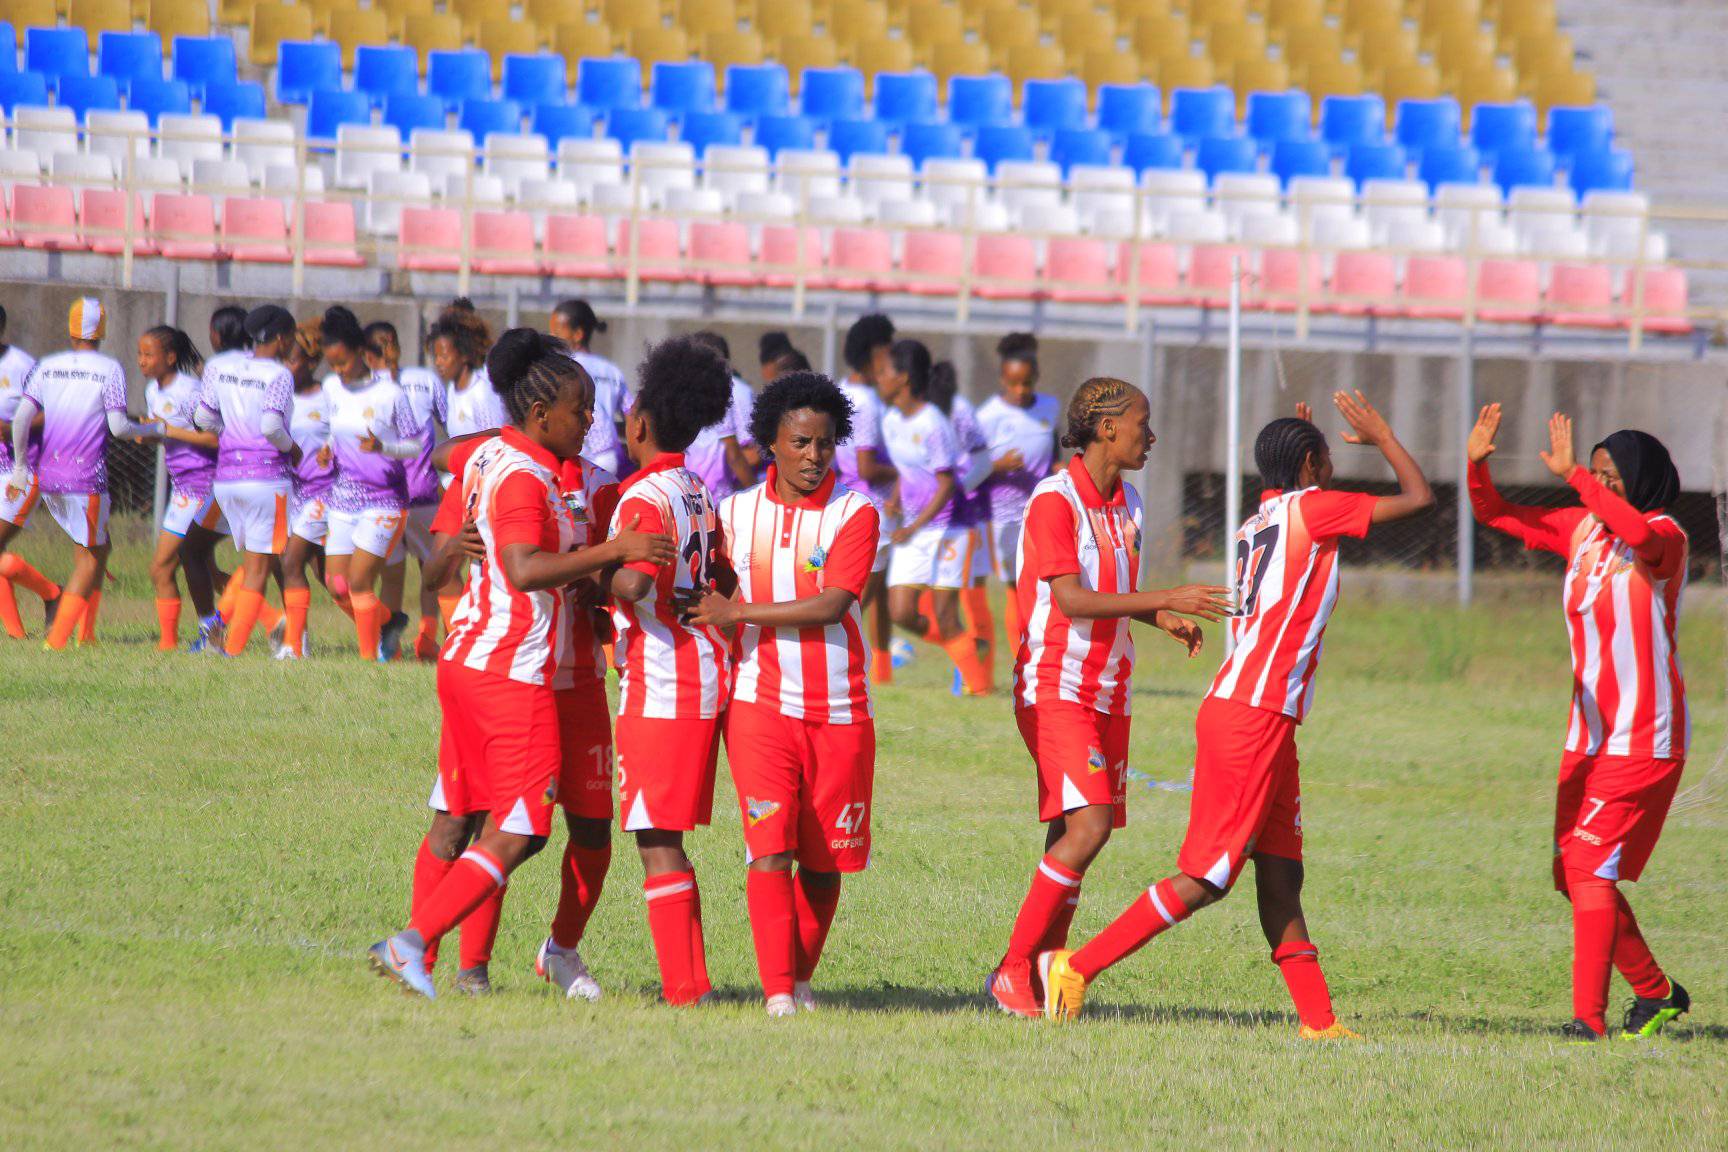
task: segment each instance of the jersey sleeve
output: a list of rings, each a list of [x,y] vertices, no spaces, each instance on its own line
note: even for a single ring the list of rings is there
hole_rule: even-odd
[[[415,411],[412,399],[406,390],[399,390],[392,416],[395,435],[400,440],[418,440],[422,431],[419,419]]]
[[[430,386],[432,400],[431,404],[433,417],[439,426],[447,430],[449,422],[448,411],[448,393],[443,383],[432,375]]]
[[[105,411],[116,411],[124,413],[127,408],[127,391],[124,371],[118,363],[113,362],[103,383],[102,403]]]
[[[1486,526],[1520,540],[1528,550],[1549,552],[1564,558],[1569,557],[1577,528],[1587,514],[1582,508],[1550,508],[1515,505],[1506,500],[1494,486],[1487,461],[1477,461],[1468,466],[1468,489],[1475,518]]]
[[[1566,481],[1579,495],[1586,509],[1597,518],[1644,562],[1660,572],[1666,573],[1672,540],[1641,512],[1600,483],[1591,473],[1581,466],[1575,466]]]
[[[41,388],[37,366],[33,364],[28,370],[23,381],[21,391],[22,398],[32,401],[38,409],[43,408]]]
[[[930,470],[934,473],[945,471],[965,471],[969,463],[969,454],[961,447],[952,422],[942,419],[935,422],[926,443]]]
[[[529,474],[519,472],[505,478],[493,493],[490,519],[494,549],[500,550],[510,544],[527,543],[538,547],[541,543],[547,518],[546,488]]]
[[[883,448],[882,434],[879,413],[874,404],[866,402],[855,405],[852,415],[852,434],[849,440],[856,450],[868,450],[881,453]]]
[[[1367,535],[1371,525],[1373,511],[1380,498],[1370,494],[1354,492],[1321,490],[1306,494],[1301,498],[1300,505],[1303,521],[1313,539],[1317,541],[1346,536],[1362,539]]]
[[[465,518],[464,513],[462,485],[459,480],[449,485],[442,495],[430,528],[432,534],[437,535],[454,536],[460,532]]]
[[[1059,493],[1047,492],[1034,498],[1028,507],[1022,531],[1025,546],[1035,578],[1047,581],[1063,575],[1075,575],[1081,572],[1076,536],[1076,524],[1072,507]]]
[[[823,568],[822,588],[841,588],[861,599],[869,579],[878,548],[880,531],[880,517],[874,506],[866,501],[860,501],[861,507],[849,518],[836,535]]]
[[[285,367],[272,376],[265,389],[263,412],[275,411],[281,416],[285,424],[291,418],[293,390],[293,379],[291,374]]]
[[[613,518],[613,527],[608,537],[615,537],[628,526],[633,519],[641,518],[634,530],[646,533],[663,533],[667,531],[661,507],[651,501],[638,497],[626,497],[619,503]],[[656,576],[661,567],[649,561],[636,561],[623,566],[625,570]]]
[[[619,502],[619,486],[615,483],[606,483],[595,489],[590,502],[589,514],[592,523],[604,526],[611,524]]]

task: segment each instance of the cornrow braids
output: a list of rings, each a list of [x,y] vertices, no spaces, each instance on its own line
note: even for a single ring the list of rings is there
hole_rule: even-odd
[[[1097,439],[1098,424],[1105,418],[1125,415],[1138,390],[1123,380],[1105,377],[1094,377],[1084,382],[1070,400],[1067,411],[1067,429],[1061,441],[1063,447],[1082,450]]]
[[[1327,451],[1327,443],[1324,433],[1310,421],[1294,417],[1284,417],[1272,421],[1261,430],[1255,441],[1254,457],[1265,488],[1283,490],[1297,487],[1304,461]]]
[[[537,402],[550,407],[566,384],[575,383],[591,396],[593,385],[586,372],[570,355],[566,343],[528,328],[505,331],[487,356],[487,372],[495,391],[501,396],[512,424],[518,427],[525,425],[532,406]]]
[[[145,334],[173,355],[175,370],[183,376],[200,376],[204,361],[202,356],[187,333],[175,327],[163,325],[149,329]]]

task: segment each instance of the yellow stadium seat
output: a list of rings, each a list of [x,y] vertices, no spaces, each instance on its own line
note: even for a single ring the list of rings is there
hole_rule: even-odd
[[[1110,13],[1094,10],[1067,14],[1056,28],[1055,39],[1070,58],[1080,59],[1089,51],[1100,50],[1115,51],[1120,35],[1115,19]]]
[[[955,75],[980,75],[990,72],[989,54],[982,44],[968,41],[955,41],[938,45],[932,52],[929,67],[944,87]]]
[[[810,68],[832,68],[839,64],[839,49],[832,39],[822,36],[792,36],[782,40],[776,54],[779,62],[790,72],[793,88],[797,87],[799,74]]]
[[[934,49],[940,43],[963,40],[965,36],[963,15],[958,6],[938,3],[923,3],[910,7],[901,25],[906,38],[913,44],[916,55],[926,62]]]
[[[491,55],[494,83],[501,82],[505,54],[531,55],[538,52],[541,42],[539,30],[532,22],[507,18],[482,21],[475,30],[475,45]]]
[[[1262,57],[1257,59],[1245,59],[1237,61],[1229,74],[1229,83],[1236,94],[1238,119],[1246,116],[1248,96],[1254,92],[1278,92],[1292,88],[1289,68],[1287,62],[1277,58]]]
[[[1181,55],[1174,55],[1159,59],[1156,66],[1157,74],[1156,79],[1164,94],[1167,106],[1172,92],[1175,88],[1201,88],[1213,86],[1217,81],[1217,74],[1214,64],[1209,58]]]
[[[587,15],[587,7],[582,0],[524,0],[524,15],[537,24],[549,38],[553,28],[560,24],[585,20]]]
[[[1443,85],[1437,69],[1430,63],[1410,62],[1387,69],[1378,79],[1378,89],[1386,105],[1389,128],[1394,123],[1397,102],[1409,99],[1433,99],[1443,95]]]
[[[8,0],[0,10],[0,18],[12,24],[19,42],[23,42],[25,29],[29,27],[55,27],[58,23],[60,14],[54,0]]]
[[[812,11],[804,5],[792,3],[777,3],[770,0],[758,13],[753,26],[768,45],[775,46],[790,38],[807,38],[813,36]]]
[[[993,57],[1004,57],[1008,49],[1017,45],[1039,43],[1041,31],[1036,13],[1026,8],[1007,6],[987,10],[984,14],[982,26],[982,41]]]
[[[131,7],[131,0],[72,0],[68,23],[85,31],[93,52],[97,46],[101,32],[131,32],[133,25]]]
[[[1064,55],[1060,49],[1053,45],[1039,43],[1014,46],[1008,50],[1005,60],[1005,71],[1017,88],[1029,79],[1048,80],[1065,78],[1069,73]]]
[[[1094,93],[1099,86],[1107,84],[1116,85],[1129,85],[1141,82],[1147,74],[1138,56],[1132,53],[1115,50],[1094,50],[1085,53],[1081,67],[1081,76]]]
[[[1504,6],[1495,19],[1495,29],[1498,46],[1502,52],[1509,52],[1520,40],[1533,35],[1553,35],[1557,27],[1556,15],[1553,0],[1527,0],[1520,4]]]
[[[1538,79],[1534,91],[1534,99],[1540,112],[1544,117],[1550,108],[1557,106],[1584,106],[1596,103],[1596,90],[1594,76],[1588,72],[1568,71],[1550,73]]]
[[[444,51],[460,50],[464,45],[464,34],[460,18],[453,14],[445,13],[411,14],[403,18],[403,41],[416,48],[420,54],[422,75],[426,67],[428,53],[435,50]]]
[[[906,72],[915,68],[913,48],[910,42],[904,39],[872,38],[854,44],[843,53],[847,63],[863,72],[867,80],[871,80],[877,72]]]
[[[1481,23],[1481,5],[1479,0],[1439,0],[1422,5],[1418,22],[1420,32],[1426,41],[1444,28],[1464,23]]]
[[[1428,44],[1435,64],[1443,74],[1454,74],[1470,69],[1493,64],[1496,54],[1493,33],[1473,23],[1463,22],[1444,26],[1434,34]]]
[[[739,28],[739,14],[732,0],[681,0],[675,11],[674,23],[685,30],[688,35],[699,41],[709,33],[735,31]]]
[[[1358,62],[1341,60],[1319,61],[1308,66],[1303,81],[1303,86],[1309,93],[1316,111],[1325,96],[1338,96],[1361,95],[1366,89],[1362,68]]]
[[[1228,66],[1244,60],[1263,59],[1267,57],[1267,45],[1266,26],[1260,22],[1214,23],[1204,29],[1208,56],[1219,66]]]
[[[1165,19],[1174,14],[1182,14],[1185,10],[1186,0],[1180,3],[1175,0],[1116,0],[1108,6],[1123,27],[1130,27],[1143,18]]]
[[[1249,11],[1245,0],[1206,0],[1205,4],[1190,1],[1188,13],[1190,22],[1198,34],[1204,29],[1215,25],[1248,22]]]
[[[329,38],[341,44],[344,68],[353,68],[356,49],[361,46],[381,46],[391,43],[390,17],[381,9],[348,9],[330,13]]]
[[[766,57],[766,50],[761,37],[755,31],[735,29],[731,31],[708,33],[703,40],[703,57],[712,63],[716,71],[718,81],[723,84],[726,68],[733,66],[754,65],[761,64]]]
[[[1340,23],[1344,30],[1354,32],[1364,27],[1404,21],[1405,16],[1405,6],[1402,0],[1343,0]]]
[[[219,0],[217,21],[222,24],[249,28],[252,20],[252,12],[255,5],[251,0]]]
[[[1033,0],[1043,27],[1046,32],[1055,32],[1064,20],[1070,16],[1099,10],[1097,0]]]
[[[147,27],[161,37],[165,53],[171,55],[174,37],[207,37],[211,28],[209,8],[202,0],[152,0]]]
[[[1531,37],[1518,42],[1512,54],[1513,61],[1521,76],[1537,77],[1555,71],[1571,68],[1576,55],[1574,43],[1569,35],[1561,33],[1546,37]]]
[[[1266,12],[1266,22],[1270,27],[1278,29],[1322,23],[1325,15],[1325,6],[1323,0],[1269,0]]]
[[[1180,14],[1161,16],[1147,14],[1138,18],[1130,37],[1134,49],[1143,59],[1158,60],[1173,55],[1186,53],[1192,38],[1192,31],[1185,17]]]
[[[398,38],[402,37],[406,19],[413,15],[432,15],[435,11],[433,0],[373,0],[373,7],[383,10],[388,16],[393,32]]]
[[[847,0],[836,4],[827,25],[828,34],[845,50],[849,48],[855,49],[870,41],[888,39],[888,15],[885,6],[870,0]]]
[[[631,32],[643,29],[658,29],[664,26],[660,6],[657,0],[601,0],[600,11],[602,19],[616,34],[627,39]]]
[[[501,4],[499,0],[444,0],[445,11],[455,15],[462,21],[465,31],[472,33],[483,20],[502,18],[501,12],[508,13],[508,6]]]
[[[613,54],[617,46],[617,38],[610,28],[603,23],[582,20],[562,22],[554,27],[551,42],[552,50],[572,63],[587,58],[603,58]]]
[[[689,60],[691,55],[689,39],[681,28],[639,28],[626,33],[627,53],[641,62],[644,70],[644,81],[648,81],[652,64],[664,62],[681,62]]]
[[[1358,30],[1357,58],[1363,65],[1365,72],[1371,76],[1384,75],[1392,69],[1416,64],[1420,57],[1417,36],[1414,28],[1399,22],[1364,27]]]
[[[1343,52],[1343,40],[1337,28],[1329,25],[1308,25],[1285,30],[1283,41],[1283,57],[1291,66],[1293,75],[1300,75],[1314,64],[1340,60]]]
[[[1457,98],[1466,111],[1477,103],[1506,103],[1518,99],[1517,77],[1511,69],[1496,63],[1481,67],[1469,69],[1458,74],[1451,85]]]
[[[331,21],[334,14],[340,12],[351,12],[360,10],[359,0],[302,0],[313,14],[314,33],[321,37],[335,38],[330,36]]]
[[[303,40],[312,38],[312,14],[309,9],[298,5],[262,3],[254,7],[251,24],[251,42],[250,59],[259,68],[273,68],[278,59],[278,45],[283,40]]]

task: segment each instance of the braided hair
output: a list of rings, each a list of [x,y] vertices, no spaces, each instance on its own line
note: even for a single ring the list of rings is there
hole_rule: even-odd
[[[512,425],[524,426],[535,402],[550,407],[566,384],[575,384],[592,397],[593,385],[585,369],[569,355],[569,348],[564,342],[542,334],[529,327],[506,330],[492,347],[486,359],[487,373],[495,390],[501,396]]]
[[[1107,377],[1095,377],[1083,382],[1070,400],[1067,411],[1067,429],[1061,440],[1062,447],[1082,450],[1098,439],[1098,426],[1104,418],[1124,416],[1138,390],[1123,380]]]
[[[182,330],[167,325],[150,328],[145,334],[173,357],[173,369],[181,375],[192,377],[200,375],[204,361],[189,335]],[[0,313],[1,321],[4,313]]]
[[[487,353],[492,341],[489,328],[470,300],[464,297],[459,297],[444,308],[428,333],[428,340],[449,339],[461,360],[475,370],[487,362]]]
[[[1317,459],[1328,449],[1324,433],[1310,421],[1294,417],[1283,417],[1272,421],[1261,430],[1255,441],[1254,456],[1264,487],[1274,490],[1297,488],[1303,464],[1311,458]]]

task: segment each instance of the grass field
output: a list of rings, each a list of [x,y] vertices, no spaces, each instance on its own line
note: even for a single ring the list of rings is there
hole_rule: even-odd
[[[1040,848],[1030,771],[1005,700],[953,701],[940,660],[927,653],[880,698],[875,865],[848,886],[819,980],[820,1014],[770,1022],[759,1005],[744,909],[741,842],[729,783],[721,783],[715,826],[693,838],[719,1006],[678,1012],[658,1005],[635,859],[624,839],[584,951],[608,993],[598,1006],[559,1001],[529,970],[554,900],[553,852],[530,863],[511,888],[488,1001],[406,999],[365,971],[363,948],[402,922],[439,721],[427,666],[368,667],[332,651],[351,636],[327,606],[314,619],[325,657],[294,665],[156,654],[141,531],[133,525],[118,555],[99,648],[53,655],[24,643],[0,644],[0,1028],[8,1048],[0,1081],[0,1148],[515,1148],[1541,1148],[1728,1148],[1728,1001],[1722,916],[1728,883],[1728,798],[1675,816],[1634,901],[1658,957],[1693,990],[1697,1010],[1657,1043],[1564,1047],[1555,1032],[1569,1013],[1569,915],[1549,884],[1551,793],[1567,702],[1563,634],[1552,587],[1460,615],[1448,607],[1345,600],[1332,626],[1317,713],[1302,733],[1311,920],[1342,1017],[1368,1038],[1357,1046],[1304,1046],[1244,891],[1113,971],[1096,986],[1085,1021],[1060,1029],[986,1011],[981,994]],[[1186,665],[1158,637],[1142,635],[1132,765],[1152,779],[1185,780],[1193,750],[1192,717],[1218,653]],[[1129,823],[1089,877],[1075,935],[1087,937],[1172,864],[1187,797],[1135,784]],[[1683,635],[1697,718],[1692,780],[1712,766],[1726,741],[1720,596],[1693,602]],[[37,528],[22,551],[55,572],[65,559]]]

